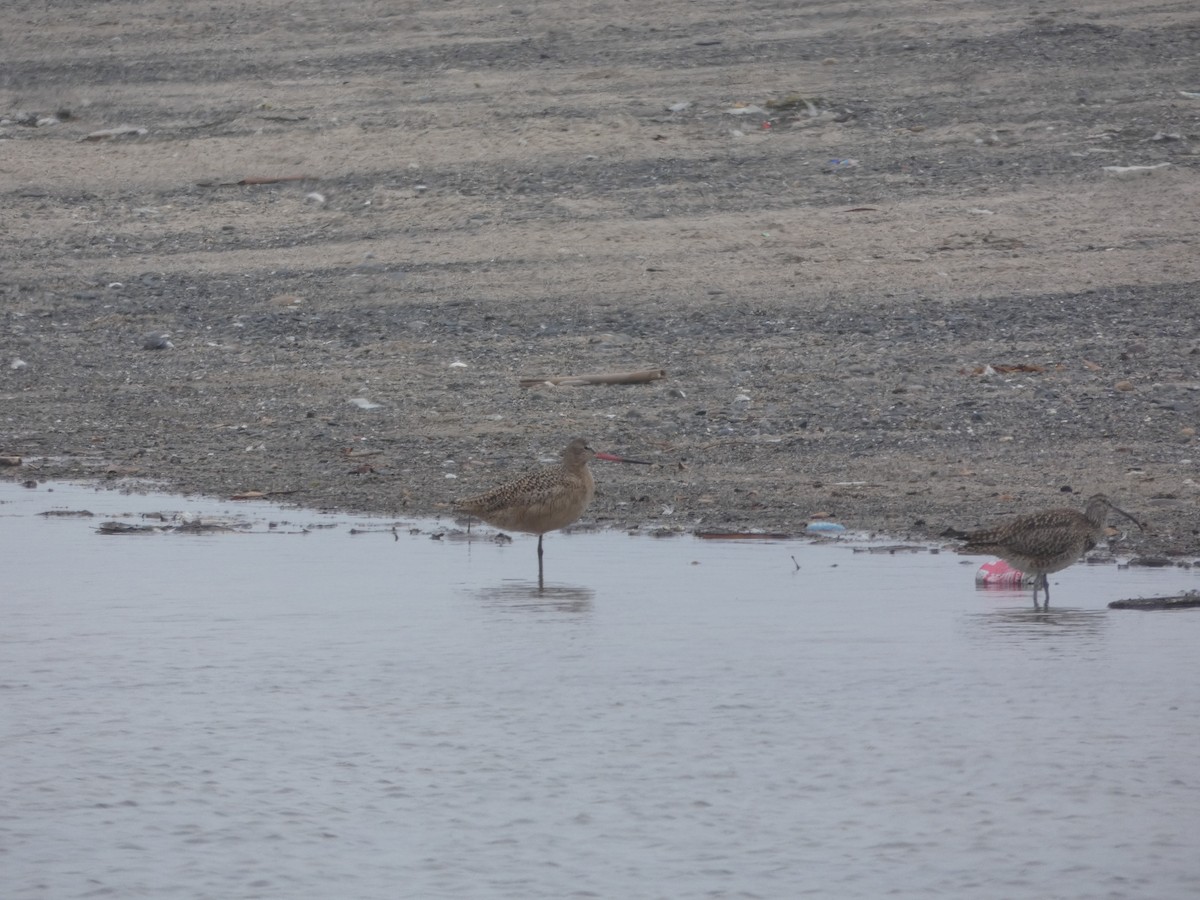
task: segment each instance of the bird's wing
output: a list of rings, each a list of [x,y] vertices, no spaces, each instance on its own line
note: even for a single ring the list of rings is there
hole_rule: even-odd
[[[513,507],[529,508],[550,505],[570,492],[570,486],[558,478],[550,477],[546,472],[533,472],[479,495],[460,501],[460,507],[480,515],[495,512]]]
[[[1035,529],[1015,529],[993,530],[969,542],[966,549],[975,549],[987,552],[996,552],[998,556],[1004,553],[1034,558],[1045,555],[1068,551],[1074,545],[1080,543],[1080,533],[1076,530],[1064,525],[1043,525]]]

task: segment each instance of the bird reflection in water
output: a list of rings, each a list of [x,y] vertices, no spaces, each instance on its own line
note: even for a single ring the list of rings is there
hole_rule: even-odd
[[[1057,640],[1075,640],[1090,641],[1103,637],[1110,619],[1106,609],[1080,609],[1019,606],[999,608],[971,615],[970,622],[986,627],[991,634],[998,633],[1016,643],[1022,643]]]
[[[497,586],[482,589],[476,595],[489,606],[506,609],[523,610],[533,612],[555,612],[573,614],[587,613],[591,611],[596,592],[592,588],[558,584],[545,584],[540,578],[538,582],[513,580],[503,582]]]

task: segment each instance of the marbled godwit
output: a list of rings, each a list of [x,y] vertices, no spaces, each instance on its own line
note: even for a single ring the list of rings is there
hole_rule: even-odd
[[[1034,576],[1034,603],[1036,607],[1039,587],[1043,590],[1045,603],[1048,608],[1048,574],[1066,569],[1097,544],[1103,533],[1109,512],[1115,512],[1131,520],[1142,530],[1142,524],[1134,517],[1116,506],[1102,493],[1090,497],[1083,512],[1070,508],[1057,508],[1018,517],[1000,526],[957,535],[966,541],[960,552],[971,555],[986,554],[998,556],[1023,572]]]
[[[588,464],[592,459],[639,464],[650,464],[640,460],[629,459],[607,453],[596,453],[583,438],[575,438],[563,450],[561,464],[536,470],[484,493],[461,501],[456,505],[460,511],[477,517],[498,528],[538,535],[539,574],[541,570],[544,534],[568,526],[580,517],[593,498],[595,483]]]

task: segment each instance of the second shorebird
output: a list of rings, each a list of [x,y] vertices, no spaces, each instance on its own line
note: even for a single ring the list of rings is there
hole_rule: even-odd
[[[1068,508],[1057,508],[1018,517],[997,527],[956,535],[966,541],[960,552],[970,555],[996,555],[1026,574],[1034,576],[1034,603],[1036,607],[1039,587],[1044,593],[1044,600],[1048,608],[1048,574],[1060,571],[1075,563],[1084,553],[1096,546],[1103,534],[1110,510],[1129,519],[1143,529],[1142,524],[1136,518],[1113,504],[1105,494],[1095,494],[1089,498],[1084,511]]]
[[[544,534],[570,525],[580,517],[594,496],[595,482],[588,465],[592,459],[647,465],[647,462],[594,451],[583,438],[575,438],[563,450],[561,464],[536,470],[484,493],[460,501],[456,506],[460,511],[476,517],[498,528],[538,535],[539,575],[542,568]]]

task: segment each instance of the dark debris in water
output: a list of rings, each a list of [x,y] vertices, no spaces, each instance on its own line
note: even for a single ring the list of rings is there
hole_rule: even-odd
[[[186,518],[177,524],[171,524],[173,517],[158,513],[142,514],[143,519],[157,520],[161,525],[135,524],[111,520],[103,522],[97,527],[97,533],[107,535],[148,534],[156,533],[171,534],[187,534],[250,533],[252,527],[249,523],[237,520],[221,519],[202,520]],[[305,533],[302,529],[296,532],[283,532],[272,530],[272,533]]]
[[[697,539],[710,540],[788,540],[793,538],[792,534],[784,533],[752,532],[702,532],[698,531],[693,534]]]
[[[1161,568],[1177,565],[1175,561],[1164,556],[1136,556],[1129,560],[1128,565],[1138,567]]]
[[[195,521],[182,523],[171,530],[177,533],[198,534],[223,533],[249,530],[247,526],[238,526],[217,522],[210,522]]]
[[[1191,591],[1181,595],[1161,597],[1117,600],[1109,603],[1108,608],[1113,609],[1162,610],[1200,607],[1200,592]]]
[[[130,534],[145,534],[156,533],[159,529],[154,526],[146,525],[138,525],[113,521],[107,521],[100,524],[97,530],[101,534],[113,535]]]

